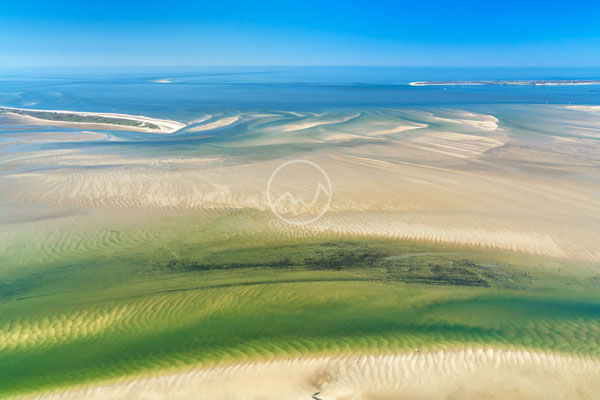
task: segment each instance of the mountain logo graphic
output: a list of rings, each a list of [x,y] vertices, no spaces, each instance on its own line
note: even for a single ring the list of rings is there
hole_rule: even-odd
[[[321,167],[312,161],[304,160],[290,160],[280,165],[271,175],[267,184],[267,199],[273,213],[281,220],[288,224],[300,226],[311,224],[323,216],[329,207],[332,199],[332,186],[329,177]]]

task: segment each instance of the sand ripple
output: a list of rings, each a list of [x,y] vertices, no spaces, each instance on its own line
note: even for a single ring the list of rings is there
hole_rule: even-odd
[[[93,136],[88,149],[47,149],[48,144],[64,143],[65,138],[36,132],[14,136],[0,162],[1,198],[24,204],[47,204],[81,208],[163,210],[232,210],[249,209],[270,212],[265,186],[273,171],[284,162],[294,158],[308,158],[322,167],[331,179],[334,192],[325,229],[331,232],[463,244],[520,251],[534,254],[599,262],[600,251],[592,238],[599,236],[600,183],[600,144],[590,140],[598,128],[596,108],[573,106],[540,107],[526,110],[551,119],[552,126],[541,125],[550,132],[540,140],[539,131],[528,135],[491,115],[472,111],[438,109],[430,112],[405,110],[336,111],[318,114],[293,112],[241,113],[216,117],[182,130],[180,135],[169,136],[164,143],[166,155],[151,146],[158,156],[129,153],[95,145],[99,137]],[[181,143],[169,148],[169,140],[193,140],[195,130],[210,141],[192,144],[207,153],[202,156],[178,155]],[[311,189],[301,173],[290,178],[292,188]],[[563,126],[568,133],[585,128],[576,135],[565,137],[558,134]],[[134,138],[143,149],[146,138]],[[27,152],[17,151],[25,140]],[[315,193],[305,193],[303,198],[312,198]],[[37,151],[31,148],[37,143],[41,145]]]
[[[184,372],[144,377],[112,384],[92,386],[28,398],[41,400],[96,399],[155,399],[160,398],[179,399],[202,398],[235,400],[240,399],[291,399],[305,400],[315,396],[324,400],[355,400],[413,398],[436,400],[449,399],[477,400],[484,399],[557,399],[592,399],[600,390],[600,361],[591,358],[529,351],[487,348],[465,348],[460,350],[420,351],[398,354],[364,355],[338,357],[298,358],[260,363],[252,363],[191,370]]]

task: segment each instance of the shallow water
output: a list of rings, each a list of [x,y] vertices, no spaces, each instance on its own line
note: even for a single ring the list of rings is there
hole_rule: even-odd
[[[0,373],[11,378],[0,383],[0,397],[186,366],[320,354],[340,355],[481,346],[583,355],[597,359],[600,337],[598,296],[600,204],[600,108],[571,106],[600,104],[599,86],[492,86],[414,87],[407,84],[418,80],[599,78],[600,70],[529,69],[239,68],[235,69],[110,70],[17,70],[0,72],[0,106],[133,114],[180,121],[187,126],[169,134],[50,124],[0,116]],[[313,159],[326,170],[334,190],[330,208],[308,238],[285,226],[282,232],[271,228],[275,217],[264,196],[269,176],[282,162],[295,158]],[[303,172],[288,176],[293,190],[313,189]]]

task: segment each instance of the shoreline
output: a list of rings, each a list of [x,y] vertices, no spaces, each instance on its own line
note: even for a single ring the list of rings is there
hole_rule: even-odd
[[[177,131],[185,127],[186,125],[176,121],[159,119],[144,116],[114,113],[81,112],[77,111],[59,110],[52,110],[30,109],[0,106],[0,113],[4,113],[13,116],[30,120],[41,121],[53,126],[69,126],[73,125],[82,126],[100,126],[103,128],[107,127],[115,129],[126,130],[133,130],[145,132],[169,134]],[[37,117],[34,115],[22,114],[17,112],[41,113],[64,114],[74,115],[82,117],[95,117],[107,119],[131,121],[143,124],[155,126],[158,128],[152,128],[141,126],[119,124],[117,123],[89,121],[91,122],[46,119]]]

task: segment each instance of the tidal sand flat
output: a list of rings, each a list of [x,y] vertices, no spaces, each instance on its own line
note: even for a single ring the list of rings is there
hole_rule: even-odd
[[[197,106],[195,85],[154,83],[145,76],[142,97],[136,104],[134,91],[120,113],[95,98],[81,115],[134,121],[134,125],[86,120],[86,126],[4,111],[0,122],[0,398],[31,399],[398,399],[593,399],[600,390],[600,253],[596,238],[600,236],[600,128],[597,105],[524,102],[521,94],[507,102],[444,104],[440,87],[436,104],[337,104],[351,91],[385,97],[394,87],[286,87],[298,93],[321,93],[308,103],[330,96],[336,101],[323,105],[234,103],[240,107]],[[15,107],[24,99],[42,109],[59,108],[41,94],[17,92],[8,104]],[[87,94],[64,88],[60,105]],[[279,169],[295,160],[303,160],[300,169]],[[309,224],[288,223],[302,216],[307,213]],[[147,89],[164,94],[151,103]],[[402,90],[439,90],[406,85]],[[311,162],[321,169],[310,172]]]
[[[598,233],[598,142],[593,136],[593,126],[582,131],[582,124],[593,124],[594,111],[572,110],[563,106],[499,107],[497,112],[511,114],[506,124],[491,114],[453,109],[352,111],[316,116],[282,114],[229,116],[182,131],[173,137],[159,140],[142,137],[127,140],[125,133],[109,133],[104,140],[88,136],[89,145],[82,144],[83,134],[78,131],[67,133],[77,145],[56,141],[61,147],[53,146],[48,132],[6,134],[4,138],[14,140],[11,146],[34,145],[43,146],[45,151],[8,154],[1,162],[10,171],[1,177],[4,187],[11,188],[3,196],[12,201],[105,209],[110,207],[155,210],[252,209],[268,212],[270,207],[265,191],[270,174],[288,159],[306,158],[320,165],[328,174],[336,193],[326,214],[314,224],[315,228],[333,233],[450,243],[511,250],[554,257],[600,262],[600,254],[594,238]],[[522,133],[521,115],[536,115],[545,118],[558,113],[564,115],[544,132]],[[307,118],[317,125],[296,130]],[[292,184],[302,181],[302,172],[296,176],[287,177]],[[198,138],[195,133],[199,127],[205,127]],[[578,136],[567,134],[572,129],[579,131]]]

